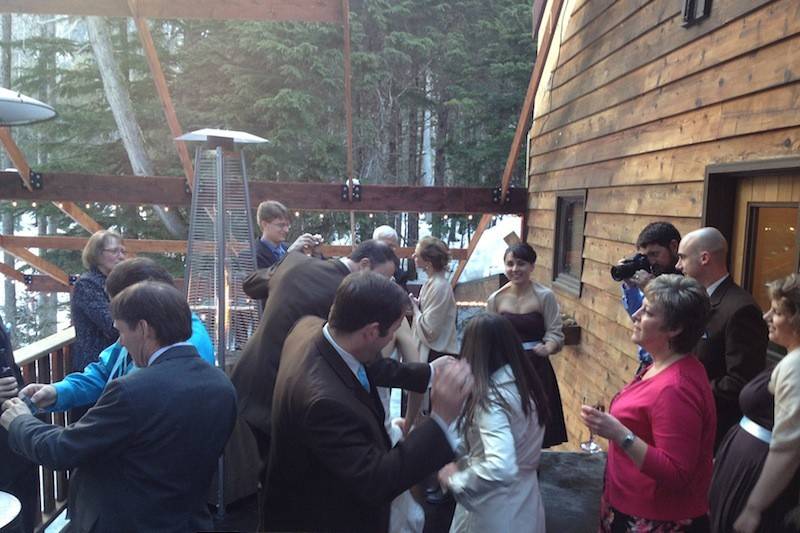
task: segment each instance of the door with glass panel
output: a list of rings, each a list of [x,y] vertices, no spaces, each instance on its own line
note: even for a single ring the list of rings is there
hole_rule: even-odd
[[[765,286],[767,282],[778,279],[798,270],[800,258],[799,234],[800,218],[800,174],[789,175],[740,178],[737,183],[735,218],[731,245],[732,273],[737,283],[752,293],[762,310],[768,309],[770,303]],[[770,351],[776,351],[774,346]]]

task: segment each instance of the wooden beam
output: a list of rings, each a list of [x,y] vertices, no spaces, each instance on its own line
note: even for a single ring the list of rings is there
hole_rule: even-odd
[[[0,235],[0,247],[53,249],[70,250],[82,250],[88,238],[63,236],[34,236]],[[124,245],[128,251],[140,253],[187,253],[187,241],[175,240],[148,240],[124,239]],[[323,245],[321,250],[324,256],[338,257],[348,255],[352,250],[353,246]],[[397,256],[401,258],[409,257],[414,253],[414,248],[408,247],[401,247],[396,250]],[[466,249],[451,249],[451,256],[455,259],[462,259],[466,257]]]
[[[77,205],[72,202],[53,202],[59,209],[70,217],[82,227],[92,234],[96,232],[105,229]]]
[[[146,19],[139,17],[134,18],[137,29],[153,79],[170,131],[174,139],[183,134],[167,84]],[[193,177],[194,173],[193,166],[186,143],[184,141],[174,140],[175,145],[180,159],[189,188],[193,189]],[[133,9],[136,0],[127,0]]]
[[[24,185],[28,190],[32,190],[30,179],[30,168],[24,155],[15,142],[9,129],[5,127],[0,127],[0,139],[12,163],[18,171],[18,177],[21,178]]]
[[[27,263],[36,269],[54,279],[64,285],[69,285],[69,276],[57,266],[34,254],[27,249],[21,247],[3,246],[6,251],[20,260]]]
[[[30,283],[25,283],[28,291],[35,292],[71,292],[73,286],[66,286],[46,275],[29,275]]]
[[[549,19],[542,41],[541,49],[537,50],[535,63],[518,121],[514,137],[502,177],[501,186],[501,201],[505,199],[508,191],[512,173],[519,155],[520,147],[532,117],[535,97],[544,69],[549,51],[562,9],[563,0],[554,0]]]
[[[511,176],[518,157],[522,139],[532,116],[534,99],[540,82],[549,51],[562,9],[563,0],[554,0],[548,23],[542,41],[542,47],[537,51],[536,60],[518,122],[514,137],[501,182],[501,204],[509,193],[509,187]],[[491,219],[491,215],[483,215],[478,225],[476,232],[470,241],[466,259],[460,262],[451,280],[452,287],[456,285],[479,240]],[[527,208],[521,212],[527,214]]]
[[[0,12],[42,14],[59,14],[85,16],[127,17],[132,15],[145,18],[164,19],[248,20],[271,21],[290,21],[340,23],[342,18],[340,2],[336,0],[141,0],[135,1],[135,11],[132,13],[127,0],[0,0]]]
[[[25,278],[23,273],[16,270],[10,266],[5,264],[4,262],[0,262],[0,273],[7,277],[12,279],[21,283],[25,283]]]
[[[455,287],[469,259],[473,253],[481,236],[488,226],[489,223],[492,219],[492,215],[485,214],[481,218],[475,232],[470,240],[465,257],[461,258],[454,274],[451,279],[451,286]]]
[[[32,248],[70,250],[83,250],[89,237],[54,236],[50,235],[38,236],[0,235],[0,247]],[[135,253],[186,253],[187,249],[186,241],[180,240],[148,240],[124,239],[124,245],[127,251]]]
[[[429,187],[415,186],[361,185],[361,200],[356,202],[342,200],[342,184],[250,181],[249,185],[252,207],[256,207],[261,199],[269,198],[280,201],[293,210],[381,212],[405,212],[522,214],[526,211],[527,192],[522,189],[510,189],[509,203],[497,204],[492,201],[491,189],[478,187]],[[189,207],[191,198],[185,187],[185,179],[181,177],[122,176],[109,176],[85,174],[47,173],[43,175],[43,189],[36,191],[28,191],[19,186],[19,176],[13,172],[0,172],[0,198],[9,200],[96,202],[107,204],[144,205],[153,204]]]

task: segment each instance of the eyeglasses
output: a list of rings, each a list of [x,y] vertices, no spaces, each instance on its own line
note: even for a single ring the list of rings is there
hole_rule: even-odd
[[[290,223],[286,222],[279,222],[281,223],[275,222],[269,222],[268,224],[278,227],[280,229],[284,229],[288,230],[290,227]]]
[[[107,252],[113,255],[125,255],[127,250],[123,247],[116,247],[114,248],[105,248],[101,251],[106,252]]]

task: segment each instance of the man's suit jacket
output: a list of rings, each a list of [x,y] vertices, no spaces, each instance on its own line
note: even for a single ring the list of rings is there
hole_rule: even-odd
[[[717,426],[715,448],[731,427],[738,422],[742,415],[738,401],[739,393],[745,384],[765,368],[766,352],[768,340],[767,328],[760,309],[752,296],[737,285],[728,277],[717,288],[711,296],[711,313],[704,337],[697,344],[695,350],[697,356],[706,369],[713,391],[717,412]]]
[[[380,359],[366,368],[372,391],[368,394],[338,353],[322,334],[323,319],[308,317],[299,322],[286,340],[274,395],[271,446],[268,479],[262,503],[261,528],[274,531],[338,531],[379,533],[388,529],[390,504],[392,499],[453,459],[453,451],[442,429],[432,420],[423,423],[392,449],[384,427],[384,411],[376,390],[377,386],[394,386],[422,392],[427,388],[430,372],[428,364],[402,364],[390,359]]]
[[[10,426],[10,443],[14,450],[49,468],[60,470],[77,467],[70,484],[71,525],[74,531],[121,532],[189,532],[212,527],[205,501],[218,458],[232,429],[236,415],[235,391],[225,375],[202,360],[193,346],[176,346],[166,351],[150,366],[110,382],[95,406],[77,423],[65,428],[48,425],[31,416],[19,416]]]
[[[241,357],[232,374],[232,380],[238,393],[240,414],[252,429],[262,455],[262,460],[266,461],[269,440],[272,397],[284,341],[295,323],[305,315],[327,318],[337,289],[342,280],[351,272],[340,260],[322,260],[307,256],[300,252],[289,252],[274,270],[259,270],[248,278],[246,292],[253,298],[265,298],[268,287],[269,297],[257,330],[244,347]]]

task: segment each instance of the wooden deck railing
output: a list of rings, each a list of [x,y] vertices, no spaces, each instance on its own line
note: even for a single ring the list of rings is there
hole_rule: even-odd
[[[62,380],[70,368],[70,348],[75,336],[75,329],[71,327],[15,351],[15,361],[21,369],[25,383],[52,383]],[[68,482],[67,473],[63,471],[55,471],[39,466],[38,473],[41,499],[40,503],[41,521],[36,531],[43,531],[66,506]],[[67,423],[65,413],[54,413],[39,416],[45,421],[54,424],[63,426]]]

